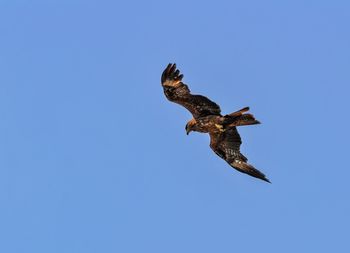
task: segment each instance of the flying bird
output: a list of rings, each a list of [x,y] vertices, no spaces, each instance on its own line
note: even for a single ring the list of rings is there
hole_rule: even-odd
[[[223,116],[219,105],[204,96],[191,94],[190,90],[187,85],[182,82],[183,76],[177,68],[175,64],[169,64],[163,72],[161,78],[161,82],[166,98],[170,101],[181,105],[191,112],[193,118],[187,123],[185,128],[187,135],[192,131],[204,133],[208,133],[210,137],[210,147],[217,155],[223,159],[232,167],[241,172],[270,183],[264,174],[255,168],[251,164],[247,163],[248,159],[240,152],[240,148],[242,141],[236,127],[239,126],[261,124],[252,114],[248,113],[249,107],[243,108],[237,111]]]

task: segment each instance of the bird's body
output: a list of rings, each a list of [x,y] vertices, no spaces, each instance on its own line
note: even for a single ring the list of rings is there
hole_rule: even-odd
[[[223,121],[223,117],[221,116],[214,115],[211,115],[207,116],[201,117],[197,119],[193,119],[189,121],[189,124],[193,125],[191,131],[194,131],[203,133],[218,132],[223,131],[223,124],[222,126]]]
[[[246,113],[249,109],[248,107],[242,108],[241,110],[222,116],[220,107],[216,103],[201,95],[192,95],[187,85],[182,82],[183,75],[180,75],[180,71],[176,69],[176,64],[169,64],[163,72],[161,80],[165,95],[167,99],[183,106],[191,112],[193,117],[186,125],[186,130],[187,134],[192,131],[204,133],[209,133],[210,137],[210,146],[212,150],[234,168],[241,172],[245,173],[268,182],[270,182],[265,175],[256,169],[251,165],[247,163],[247,158],[240,153],[240,146],[242,142],[236,126],[250,125],[259,124],[260,122],[256,120],[252,114]]]

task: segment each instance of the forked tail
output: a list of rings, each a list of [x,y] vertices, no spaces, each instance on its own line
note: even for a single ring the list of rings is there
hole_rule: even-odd
[[[224,116],[227,118],[227,123],[228,127],[238,126],[251,125],[259,124],[261,123],[257,120],[255,118],[252,114],[248,113],[244,113],[248,111],[249,111],[249,107],[245,107],[240,110]]]

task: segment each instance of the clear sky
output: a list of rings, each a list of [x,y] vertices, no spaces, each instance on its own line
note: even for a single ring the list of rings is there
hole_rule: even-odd
[[[155,253],[268,252],[350,252],[349,238],[350,232],[349,145],[350,71],[350,1],[184,1],[93,1],[83,0],[58,1],[1,0],[0,5],[0,204],[0,252],[8,253],[147,252]],[[254,165],[266,174],[273,184],[268,184],[235,171],[210,150],[208,135],[196,133],[185,135],[185,123],[192,117],[185,109],[166,100],[160,85],[160,74],[169,62],[176,62],[193,93],[206,95],[220,105],[224,114],[247,106],[263,124],[239,128],[243,140],[242,151]]]

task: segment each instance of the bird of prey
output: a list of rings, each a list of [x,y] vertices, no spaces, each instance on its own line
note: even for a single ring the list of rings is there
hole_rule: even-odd
[[[166,98],[170,101],[181,105],[190,111],[193,117],[185,126],[187,135],[192,131],[204,133],[209,133],[210,139],[210,147],[216,154],[227,162],[231,166],[237,170],[270,183],[264,174],[252,166],[251,164],[247,163],[248,159],[240,152],[240,147],[242,142],[236,127],[239,126],[261,124],[252,114],[247,113],[250,107],[245,107],[240,110],[223,116],[220,108],[216,103],[201,95],[192,95],[187,85],[182,82],[183,76],[176,67],[176,64],[169,64],[163,72],[161,78],[161,82]]]

